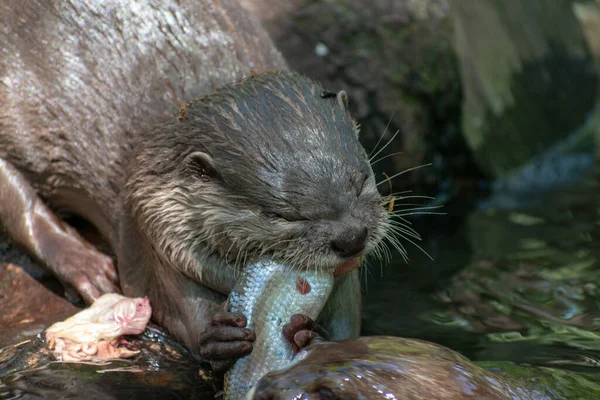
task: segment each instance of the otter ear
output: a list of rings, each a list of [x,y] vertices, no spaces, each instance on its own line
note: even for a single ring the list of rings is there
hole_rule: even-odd
[[[342,90],[343,91],[338,92],[336,97],[340,106],[341,107],[346,110],[347,113],[349,113],[349,100],[348,96],[346,92]]]
[[[320,97],[323,98],[335,98],[340,108],[345,111],[351,122],[354,130],[357,136],[359,136],[360,127],[352,117],[350,112],[349,105],[349,98],[346,92],[342,90],[337,93],[326,91],[321,92]]]
[[[336,95],[337,100],[340,107],[345,110],[352,123],[352,125],[356,134],[356,136],[359,136],[360,128],[360,127],[352,117],[350,113],[349,106],[349,98],[346,92],[342,90]]]
[[[193,152],[186,157],[184,161],[184,169],[188,172],[193,174],[201,178],[202,180],[207,181],[213,178],[221,179],[220,175],[216,169],[214,162],[212,158],[209,154],[202,152]]]
[[[320,93],[320,97],[325,99],[326,98],[335,98],[337,101],[339,106],[348,113],[349,113],[349,101],[347,93],[343,90],[336,93],[325,90]]]

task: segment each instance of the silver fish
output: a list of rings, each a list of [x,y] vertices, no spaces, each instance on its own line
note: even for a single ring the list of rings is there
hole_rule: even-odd
[[[293,314],[304,314],[316,321],[331,292],[334,283],[333,272],[311,270],[297,271],[283,265],[270,261],[264,261],[249,266],[243,271],[228,299],[228,309],[233,312],[242,312],[248,319],[248,326],[256,331],[256,340],[251,354],[238,360],[225,376],[224,400],[237,400],[244,399],[261,377],[268,372],[286,367],[292,363],[294,356],[294,346],[286,340],[282,332],[283,325],[287,323]]]

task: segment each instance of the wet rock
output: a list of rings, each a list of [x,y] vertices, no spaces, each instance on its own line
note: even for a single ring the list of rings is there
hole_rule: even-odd
[[[600,72],[600,2],[593,0],[574,2],[573,7],[576,16],[580,21],[591,52],[597,63],[598,68]]]
[[[171,399],[190,399],[197,400],[214,398],[216,391],[215,380],[205,366],[194,360],[188,352],[155,327],[150,327],[142,336],[129,338],[130,345],[138,349],[141,353],[129,360],[119,360],[101,363],[77,362],[56,362],[52,356],[41,350],[46,345],[40,337],[35,337],[29,343],[0,349],[0,398],[39,399],[126,399],[130,400]]]
[[[449,399],[459,400],[464,399],[558,399],[549,388],[526,379],[505,376],[484,370],[459,354],[444,347],[423,341],[391,337],[363,337],[357,340],[313,344],[308,349],[308,356],[297,364],[288,369],[267,374],[258,384],[253,399],[260,399],[403,399],[407,400],[428,399],[434,400]]]
[[[600,1],[594,0],[583,0],[574,3],[573,6],[575,14],[581,23],[585,35],[591,52],[596,62],[597,71],[600,73]],[[599,127],[595,132],[596,136],[596,155],[600,156],[600,116],[598,111],[596,114],[594,123]]]
[[[450,0],[464,95],[463,116],[463,131],[478,163],[489,176],[505,177],[534,157],[571,135],[581,133],[580,146],[565,146],[564,152],[592,152],[595,131],[600,128],[590,116],[595,111],[598,97],[598,75],[582,27],[573,10],[573,2],[569,0],[557,0],[550,3],[543,0],[533,0],[516,4],[506,0],[487,0],[475,2]]]
[[[0,302],[2,311],[0,315],[0,347],[20,342],[32,338],[54,322],[64,319],[78,311],[76,307],[56,295],[40,284],[34,279],[21,267],[11,264],[0,264]]]

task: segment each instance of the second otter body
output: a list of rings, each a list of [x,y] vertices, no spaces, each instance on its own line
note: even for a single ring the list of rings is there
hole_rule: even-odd
[[[360,257],[378,247],[388,223],[364,149],[360,145],[342,96],[321,96],[322,87],[290,71],[262,29],[238,4],[225,0],[140,2],[120,0],[91,2],[73,1],[6,2],[0,5],[2,24],[0,75],[0,222],[12,239],[66,283],[75,286],[88,302],[105,292],[116,290],[116,278],[111,260],[93,248],[52,213],[49,206],[79,214],[93,223],[110,243],[116,254],[121,288],[128,297],[148,296],[156,319],[194,351],[199,351],[198,338],[235,283],[236,268],[260,256],[268,256],[298,268],[311,267],[343,270],[356,264]],[[334,339],[358,335],[360,318],[360,289],[356,270],[340,277],[320,321]],[[284,70],[259,74],[246,79],[252,69],[262,71],[273,68]],[[231,84],[199,101],[190,101],[226,84]],[[176,112],[187,104],[180,116]]]

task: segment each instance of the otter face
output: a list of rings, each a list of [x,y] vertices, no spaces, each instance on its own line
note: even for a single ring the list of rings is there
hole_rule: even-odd
[[[169,206],[165,205],[165,195],[161,200],[161,213],[170,215],[157,220],[155,229],[173,238],[166,246],[166,252],[179,259],[190,249],[199,254],[216,254],[230,264],[243,265],[262,256],[268,256],[293,267],[327,268],[342,273],[358,265],[360,257],[373,251],[380,245],[388,228],[388,217],[379,194],[366,152],[359,142],[356,130],[347,110],[345,94],[322,96],[323,90],[312,81],[294,73],[269,72],[222,89],[201,101],[192,102],[184,112],[180,123],[170,127],[169,145],[161,144],[155,147],[160,150],[154,157],[170,161],[154,161],[152,166],[178,164],[177,171],[157,171],[169,193]]]
[[[199,215],[197,225],[209,232],[205,244],[230,261],[244,263],[258,256],[269,255],[292,266],[328,268],[349,267],[361,256],[374,250],[385,234],[387,226],[387,215],[378,192],[366,152],[359,142],[356,130],[347,110],[345,93],[326,97],[322,96],[323,90],[313,82],[296,74],[279,72],[264,74],[218,92],[201,102],[194,103],[186,110],[183,124],[189,124],[187,135],[200,139],[201,147],[187,156],[185,162],[193,178],[202,182],[196,193],[190,192],[191,197],[197,196],[196,204],[211,203],[204,215]]]

